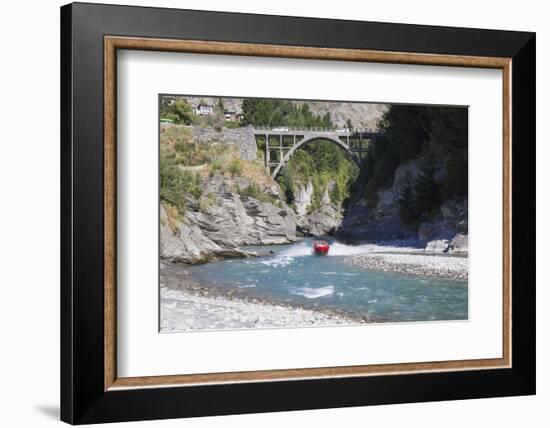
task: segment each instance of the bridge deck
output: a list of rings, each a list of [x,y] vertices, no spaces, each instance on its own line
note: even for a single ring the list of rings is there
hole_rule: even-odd
[[[385,129],[381,128],[365,128],[349,130],[350,129],[315,128],[263,128],[253,128],[253,133],[258,136],[262,136],[266,135],[275,136],[283,135],[288,136],[301,136],[308,135],[327,136],[329,135],[333,137],[340,136],[369,135],[374,136],[378,136],[385,133]]]
[[[321,139],[331,141],[340,146],[349,153],[359,167],[361,163],[362,154],[368,152],[369,148],[364,146],[365,142],[374,140],[384,134],[385,129],[379,128],[345,129],[324,128],[316,127],[312,128],[270,127],[257,127],[252,130],[255,137],[261,137],[265,138],[265,164],[274,179],[286,163],[298,148],[307,142],[312,140]],[[271,152],[277,153],[277,160],[272,162],[271,158]],[[275,138],[279,141],[274,144],[269,141]],[[292,141],[288,143],[288,137],[292,137]],[[361,141],[360,145],[355,144],[357,140]]]

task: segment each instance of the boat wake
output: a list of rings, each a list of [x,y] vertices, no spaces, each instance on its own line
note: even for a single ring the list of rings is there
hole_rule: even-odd
[[[273,258],[259,261],[259,263],[269,267],[274,267],[278,268],[281,267],[285,267],[289,265],[293,262],[293,257],[295,256],[283,255],[278,255]]]
[[[329,256],[343,256],[368,253],[374,251],[378,246],[372,244],[356,245],[349,245],[337,242],[330,243],[330,249],[327,255]],[[312,245],[308,242],[302,242],[298,244],[294,244],[291,248],[284,250],[279,253],[279,256],[295,257],[308,256],[312,255]]]
[[[330,295],[334,294],[334,287],[331,285],[323,287],[318,288],[302,287],[297,287],[290,290],[291,294],[299,295],[305,297],[309,299],[313,299]]]

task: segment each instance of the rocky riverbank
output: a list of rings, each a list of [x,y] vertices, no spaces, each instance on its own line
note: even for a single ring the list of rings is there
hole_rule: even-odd
[[[405,252],[389,252],[352,255],[345,260],[349,265],[377,271],[399,273],[409,275],[433,277],[451,279],[464,280],[468,279],[468,257],[434,254],[428,254],[415,251]]]
[[[198,330],[265,328],[289,328],[359,324],[367,322],[365,319],[348,317],[327,311],[305,309],[299,307],[285,306],[257,300],[253,301],[219,295],[205,296],[185,290],[177,290],[161,288],[161,332],[168,332]]]
[[[189,273],[183,266],[168,262],[162,262],[161,267],[160,312],[161,316],[160,327],[162,332],[167,332],[203,330],[292,327],[325,326],[359,324],[373,321],[366,316],[362,317],[355,317],[335,311],[305,308],[297,305],[279,304],[256,298],[247,297],[237,289],[225,290],[214,287],[204,287],[194,282]]]

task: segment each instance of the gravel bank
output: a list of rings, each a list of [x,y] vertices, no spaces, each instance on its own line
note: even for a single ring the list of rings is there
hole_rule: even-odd
[[[387,248],[380,252],[376,251],[362,254],[353,255],[347,258],[345,262],[351,265],[373,270],[423,276],[427,276],[451,279],[468,280],[468,258],[464,257],[439,254],[429,254],[416,250],[393,252]]]
[[[258,301],[249,301],[242,299],[219,295],[204,296],[194,291],[180,289],[176,290],[163,287],[161,291],[161,332],[169,332],[199,330],[237,329],[260,328],[301,327],[361,324],[367,322],[366,319],[348,317],[335,313],[281,305]]]

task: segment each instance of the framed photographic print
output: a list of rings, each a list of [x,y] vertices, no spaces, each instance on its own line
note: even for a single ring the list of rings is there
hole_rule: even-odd
[[[535,170],[535,35],[530,33],[75,3],[61,8],[62,191],[61,376],[62,420],[74,424],[535,394]]]

